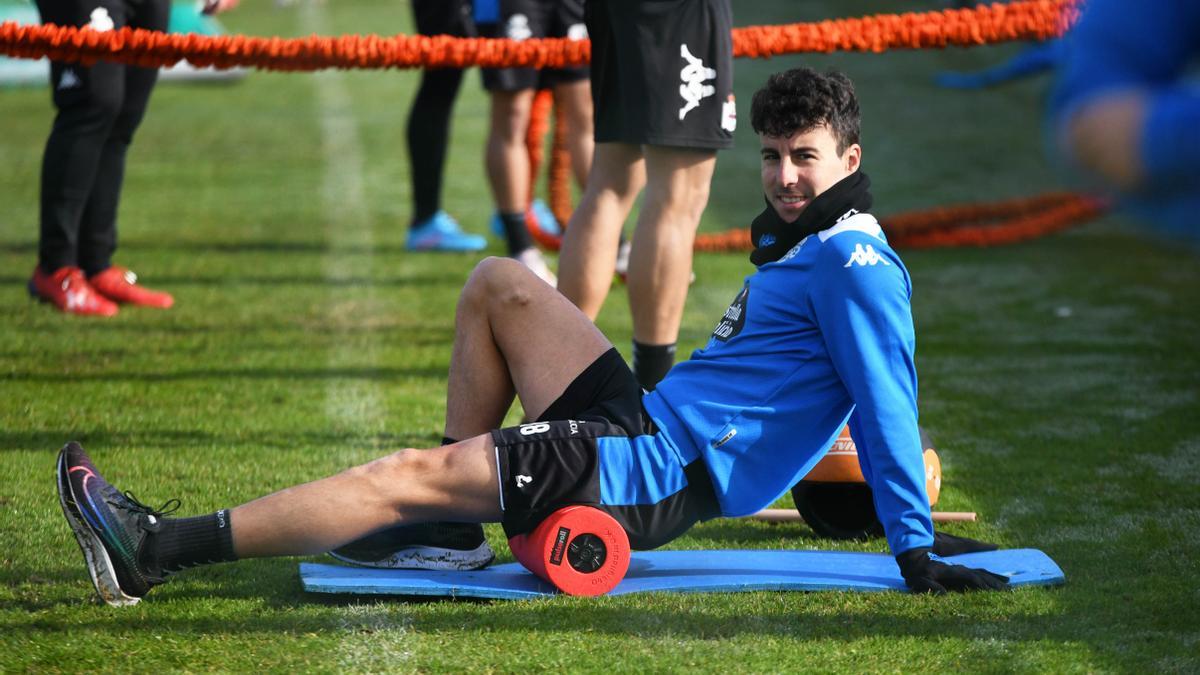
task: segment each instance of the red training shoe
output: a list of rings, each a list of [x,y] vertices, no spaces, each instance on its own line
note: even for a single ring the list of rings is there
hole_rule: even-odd
[[[81,269],[77,267],[65,266],[48,275],[43,272],[40,267],[35,267],[33,275],[28,284],[30,295],[35,298],[53,304],[66,314],[112,316],[118,313],[118,307],[114,302],[97,293],[85,278]]]
[[[169,293],[152,290],[136,284],[137,275],[126,268],[114,266],[110,267],[92,276],[88,280],[96,291],[110,300],[116,302],[166,309],[171,307],[174,302],[173,298]]]

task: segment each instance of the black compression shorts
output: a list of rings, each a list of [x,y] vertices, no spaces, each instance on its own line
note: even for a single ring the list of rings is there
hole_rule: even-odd
[[[733,78],[730,0],[589,0],[586,9],[587,26],[592,42],[591,83],[595,114],[595,141],[716,150],[732,146],[736,115],[732,86]]]

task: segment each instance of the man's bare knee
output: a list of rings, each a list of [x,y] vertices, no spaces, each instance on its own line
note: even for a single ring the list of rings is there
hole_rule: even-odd
[[[507,276],[510,272],[505,268],[510,267],[512,263],[521,264],[512,259],[490,256],[480,261],[473,270],[460,295],[459,302],[460,309],[465,305],[474,310],[485,309],[492,300],[495,290],[502,282],[501,278]]]
[[[545,284],[524,265],[514,259],[509,258],[489,257],[481,261],[473,271],[460,297],[460,308],[466,303],[473,311],[494,309],[509,310],[527,306],[531,303],[534,289]]]
[[[475,307],[479,305],[487,299],[487,290],[489,285],[488,277],[498,258],[491,255],[481,260],[472,271],[460,294],[458,304],[461,309],[464,305]]]
[[[419,511],[442,501],[439,477],[445,476],[448,468],[444,453],[409,448],[400,450],[356,468],[360,475],[366,506],[386,509],[397,516]]]
[[[348,470],[344,474],[353,479],[353,488],[360,508],[385,513],[394,518],[398,517],[402,497],[406,492],[403,488],[409,471],[407,467],[409,454],[415,452],[407,448]]]

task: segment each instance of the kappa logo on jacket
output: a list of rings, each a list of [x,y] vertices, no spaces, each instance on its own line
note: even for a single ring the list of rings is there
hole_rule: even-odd
[[[855,249],[847,262],[843,267],[848,268],[856,264],[860,266],[873,266],[879,263],[890,266],[889,262],[877,253],[871,244],[864,245],[860,243],[856,245]]]

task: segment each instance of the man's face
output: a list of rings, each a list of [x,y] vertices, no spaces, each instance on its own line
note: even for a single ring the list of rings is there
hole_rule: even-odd
[[[837,152],[837,142],[828,125],[822,125],[784,137],[760,135],[762,184],[767,200],[785,222],[794,222],[814,198],[842,179],[858,169],[861,159],[861,147],[857,144],[850,145],[840,156]]]

